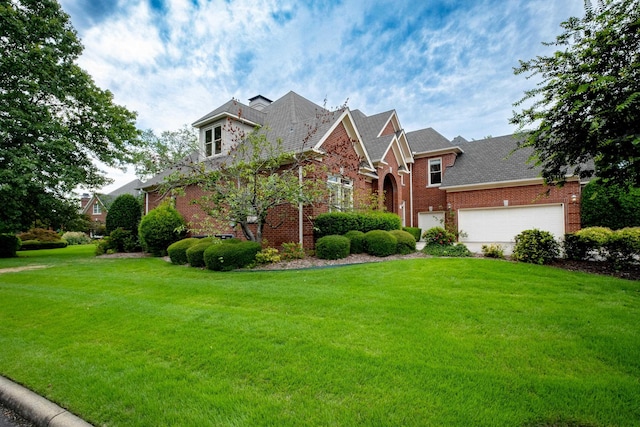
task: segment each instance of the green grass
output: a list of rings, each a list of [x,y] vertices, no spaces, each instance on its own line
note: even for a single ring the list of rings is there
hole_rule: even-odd
[[[277,425],[470,426],[633,426],[640,420],[640,283],[543,267],[484,259],[420,259],[301,271],[219,273],[172,265],[160,259],[99,259],[91,257],[92,247],[70,247],[62,250],[20,253],[20,258],[0,261],[0,268],[38,264],[51,266],[44,269],[0,274],[0,373],[28,386],[96,425],[127,426]]]

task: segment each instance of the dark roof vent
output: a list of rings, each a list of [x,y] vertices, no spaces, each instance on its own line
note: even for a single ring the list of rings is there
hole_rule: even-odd
[[[257,95],[249,99],[249,107],[253,108],[257,110],[262,111],[266,106],[270,105],[273,101],[261,95]]]

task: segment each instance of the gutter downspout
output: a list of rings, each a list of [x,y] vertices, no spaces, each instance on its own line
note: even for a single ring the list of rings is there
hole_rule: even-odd
[[[299,242],[302,247],[304,247],[303,222],[303,204],[300,200],[298,208],[299,212],[298,211],[299,231]],[[303,172],[302,167],[303,166],[299,165],[299,172],[298,170],[299,178],[299,182],[300,188],[302,188],[303,176]]]
[[[415,227],[414,221],[413,198],[413,165],[411,162],[409,165],[410,187],[410,219],[411,227]]]

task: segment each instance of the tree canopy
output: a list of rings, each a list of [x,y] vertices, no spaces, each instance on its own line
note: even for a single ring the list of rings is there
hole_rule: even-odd
[[[55,0],[0,0],[0,150],[0,231],[16,231],[27,226],[25,222],[42,203],[34,204],[33,194],[45,195],[54,201],[64,200],[78,186],[96,188],[110,182],[94,162],[98,160],[109,166],[120,167],[132,161],[130,147],[136,143],[138,132],[135,126],[136,114],[114,103],[112,94],[97,87],[91,77],[77,65],[76,61],[83,49],[68,16]]]
[[[602,0],[594,7],[586,0],[586,15],[582,18],[573,17],[562,23],[563,33],[556,37],[556,42],[544,44],[558,48],[552,55],[521,61],[514,73],[542,77],[541,81],[536,88],[526,91],[523,99],[516,103],[518,107],[530,102],[531,105],[514,114],[510,121],[526,135],[521,146],[534,148],[534,159],[543,169],[543,177],[549,182],[564,182],[567,175],[575,172],[584,178],[594,173],[607,182],[618,183],[625,186],[640,184],[640,0]]]
[[[140,144],[135,150],[134,160],[136,175],[141,179],[149,178],[163,171],[179,164],[185,157],[198,150],[198,139],[196,130],[190,126],[184,125],[183,127],[174,131],[163,131],[159,136],[151,129],[143,131],[140,138]]]

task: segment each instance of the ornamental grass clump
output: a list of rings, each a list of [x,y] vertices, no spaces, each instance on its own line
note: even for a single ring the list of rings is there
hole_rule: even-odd
[[[387,231],[381,230],[373,230],[365,233],[365,249],[368,254],[379,257],[384,257],[392,255],[396,253],[398,241],[394,235]]]
[[[325,236],[317,240],[316,245],[316,256],[321,259],[333,260],[345,258],[350,255],[350,241],[347,237],[339,235],[328,235],[330,236]]]

